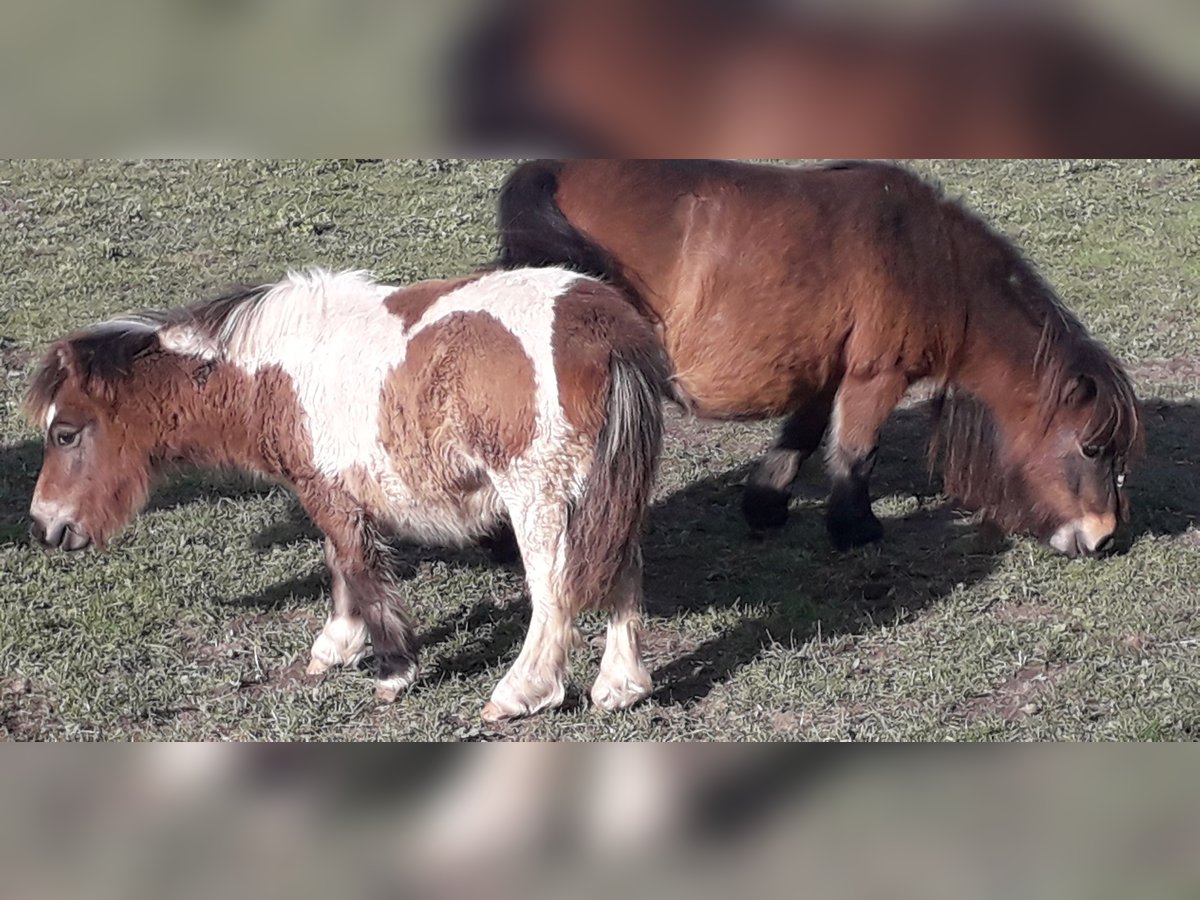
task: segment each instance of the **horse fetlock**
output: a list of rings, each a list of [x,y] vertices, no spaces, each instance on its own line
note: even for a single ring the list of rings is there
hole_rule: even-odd
[[[509,673],[495,688],[488,703],[483,707],[482,716],[485,721],[495,722],[532,715],[542,710],[561,705],[565,697],[565,683],[560,675],[522,677]]]
[[[313,675],[322,674],[335,666],[351,666],[357,664],[366,655],[367,633],[366,625],[362,620],[345,617],[329,620],[314,642],[310,652],[311,657],[307,670],[308,674]]]

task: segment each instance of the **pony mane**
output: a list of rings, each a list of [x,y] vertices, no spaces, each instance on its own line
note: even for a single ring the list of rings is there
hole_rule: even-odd
[[[1062,302],[1033,264],[1009,241],[960,204],[953,205],[971,228],[981,230],[988,244],[983,263],[988,281],[1004,285],[1000,296],[1021,311],[1039,332],[1030,373],[1038,389],[1035,426],[1044,435],[1052,426],[1055,416],[1068,402],[1073,389],[1085,390],[1092,404],[1092,413],[1080,436],[1081,443],[1094,445],[1122,461],[1138,456],[1144,444],[1142,418],[1133,383],[1121,365]],[[990,408],[968,392],[952,386],[946,381],[933,402],[935,428],[929,456],[931,468],[941,459],[945,491],[1010,529],[1046,524],[1046,515],[1038,508],[1037,494],[1004,459],[1002,430]]]
[[[135,361],[155,352],[168,352],[212,362],[224,359],[232,341],[253,322],[267,302],[307,302],[339,292],[375,286],[376,282],[370,273],[352,270],[337,272],[312,267],[301,272],[289,272],[281,281],[254,286],[238,285],[213,298],[178,309],[149,311],[120,317],[82,329],[55,343],[43,358],[32,379],[23,404],[26,417],[40,426],[56,394],[70,376],[75,376],[87,392],[111,396],[117,385],[131,374]]]

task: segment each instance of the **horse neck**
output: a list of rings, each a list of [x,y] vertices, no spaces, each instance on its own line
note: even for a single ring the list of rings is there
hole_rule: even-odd
[[[1016,423],[1026,418],[1037,405],[1040,387],[1036,366],[1040,335],[1028,319],[1014,312],[997,315],[994,311],[983,323],[977,319],[966,335],[963,350],[951,372],[949,380],[955,387],[965,390],[988,409],[998,424]]]
[[[262,451],[264,417],[257,409],[262,400],[254,378],[226,365],[208,366],[201,362],[167,354],[143,367],[124,393],[129,398],[123,418],[144,428],[151,455],[165,462],[180,462],[206,466],[228,467],[270,475],[278,474],[278,464],[269,462]]]

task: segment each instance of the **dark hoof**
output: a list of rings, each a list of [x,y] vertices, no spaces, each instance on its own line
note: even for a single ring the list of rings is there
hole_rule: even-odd
[[[495,564],[502,565],[510,565],[520,561],[520,553],[515,534],[510,526],[506,524],[499,527],[490,534],[480,539],[480,546],[488,552]]]
[[[883,527],[880,521],[872,514],[850,518],[828,517],[827,526],[833,543],[837,550],[845,551],[881,540],[883,536]]]
[[[788,521],[790,494],[758,485],[745,485],[742,501],[742,511],[747,524],[754,530],[781,529]]]

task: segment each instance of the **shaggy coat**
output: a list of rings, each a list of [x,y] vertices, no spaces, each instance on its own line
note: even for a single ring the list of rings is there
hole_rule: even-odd
[[[876,539],[883,532],[870,507],[868,485],[879,429],[910,385],[928,379],[939,390],[940,438],[934,444],[945,465],[947,490],[1011,530],[1030,530],[1064,553],[1095,553],[1108,543],[1125,508],[1120,494],[1127,461],[1139,443],[1141,418],[1130,380],[1106,349],[1093,339],[1016,248],[968,210],[903,168],[879,163],[844,163],[812,168],[788,168],[713,161],[578,161],[525,163],[513,172],[500,193],[500,265],[567,265],[619,284],[660,331],[672,364],[674,393],[700,415],[717,418],[787,417],[779,443],[750,480],[743,507],[753,527],[782,525],[798,468],[831,429],[827,461],[833,478],[828,526],[842,548]]]
[[[433,544],[472,542],[510,520],[524,561],[533,610],[531,627],[521,654],[484,709],[489,719],[528,714],[561,702],[575,615],[586,606],[612,610],[608,641],[592,699],[603,708],[625,707],[648,693],[651,684],[637,648],[641,600],[640,531],[661,446],[661,397],[667,366],[658,340],[616,289],[561,268],[499,272],[397,289],[357,272],[311,271],[182,310],[109,321],[62,340],[51,349],[30,387],[27,409],[47,434],[46,455],[32,505],[36,533],[49,546],[73,549],[106,541],[144,504],[155,475],[171,462],[230,467],[275,479],[291,487],[326,538],[326,557],[332,576],[332,610],[312,649],[311,673],[360,660],[369,637],[378,665],[378,694],[390,700],[415,678],[416,646],[385,538],[394,534]]]

